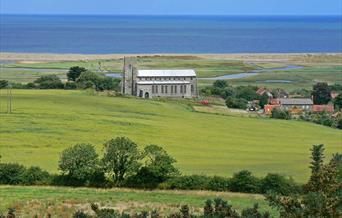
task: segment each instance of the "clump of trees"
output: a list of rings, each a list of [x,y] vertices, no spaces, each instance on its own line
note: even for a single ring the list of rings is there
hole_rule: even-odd
[[[77,66],[73,66],[75,67],[71,67],[67,73],[67,77],[68,81],[64,83],[57,75],[44,75],[38,78],[34,81],[30,83],[25,84],[17,83],[9,83],[7,80],[0,80],[0,88],[6,88],[10,84],[11,84],[13,88],[20,89],[69,89],[67,90],[74,89],[85,89],[92,88],[98,91],[111,90],[116,91],[120,91],[120,79],[103,76],[88,70],[85,68]]]
[[[314,145],[311,151],[311,176],[307,184],[304,185],[304,190],[303,194],[299,196],[297,195],[284,196],[273,193],[267,194],[267,199],[272,207],[277,208],[280,213],[280,217],[342,217],[342,181],[340,176],[341,174],[341,155],[339,154],[335,155],[333,159],[329,163],[325,164],[323,163],[324,157],[324,145]]]
[[[206,95],[214,95],[219,96],[225,99],[226,100],[226,104],[229,108],[246,109],[247,107],[248,101],[257,100],[259,100],[259,106],[262,108],[268,101],[268,97],[267,95],[259,96],[255,91],[259,88],[255,86],[238,86],[236,87],[230,86],[226,80],[217,80],[212,84],[214,85],[206,87],[202,89],[201,90],[201,94]]]
[[[63,179],[59,180],[67,185],[90,185],[96,183],[101,186],[114,186],[118,187],[122,186],[146,188],[155,188],[160,183],[179,173],[174,165],[176,162],[162,147],[155,145],[149,145],[145,147],[143,151],[139,151],[137,144],[131,140],[125,137],[118,137],[107,141],[104,145],[104,154],[100,160],[96,152],[94,146],[89,144],[78,144],[63,151],[59,163],[59,168],[62,172]]]

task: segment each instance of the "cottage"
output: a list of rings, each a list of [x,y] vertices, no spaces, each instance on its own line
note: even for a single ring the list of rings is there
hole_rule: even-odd
[[[311,111],[313,106],[313,102],[311,99],[307,98],[279,98],[277,99],[280,105],[280,108],[286,110],[296,110],[307,111]]]
[[[125,94],[136,96],[144,98],[163,97],[189,98],[193,97],[197,97],[197,81],[196,74],[195,70],[191,69],[173,70],[143,70],[137,69],[131,59],[125,59],[125,63],[122,88],[122,92]]]

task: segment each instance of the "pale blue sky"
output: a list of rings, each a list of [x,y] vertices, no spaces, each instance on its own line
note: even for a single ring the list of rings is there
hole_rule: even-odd
[[[342,15],[342,0],[0,0],[0,13],[4,14],[98,14],[121,15],[127,14],[144,15]]]

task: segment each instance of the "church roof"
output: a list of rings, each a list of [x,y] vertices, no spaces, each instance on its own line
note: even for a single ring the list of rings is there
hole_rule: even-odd
[[[188,84],[191,82],[187,81],[173,81],[170,80],[166,81],[138,81],[137,84],[144,85],[156,85],[161,84],[159,85],[166,84]]]
[[[140,77],[196,77],[196,73],[195,70],[191,69],[187,69],[181,70],[173,69],[175,70],[138,70],[137,76]]]

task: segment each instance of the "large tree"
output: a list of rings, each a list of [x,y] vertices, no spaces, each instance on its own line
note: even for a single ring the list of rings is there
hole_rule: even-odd
[[[75,66],[74,66],[70,68],[67,74],[68,81],[76,81],[78,79],[82,72],[88,71],[87,70],[87,69],[83,67]]]
[[[314,104],[322,105],[323,104],[327,104],[331,99],[331,92],[330,88],[327,83],[318,83],[313,86],[313,89],[312,93]]]
[[[136,143],[125,137],[116,137],[118,138],[112,139],[105,143],[105,150],[103,158],[103,163],[108,174],[113,175],[113,179],[116,185],[121,185],[124,180],[126,176],[134,173],[138,171],[139,165],[139,160],[141,159],[141,155],[139,151]]]
[[[98,156],[95,149],[93,145],[89,144],[77,144],[73,146],[64,150],[61,155],[59,162],[59,168],[62,172],[70,177],[79,181],[86,182],[95,173],[99,170],[98,164],[99,164]]]

